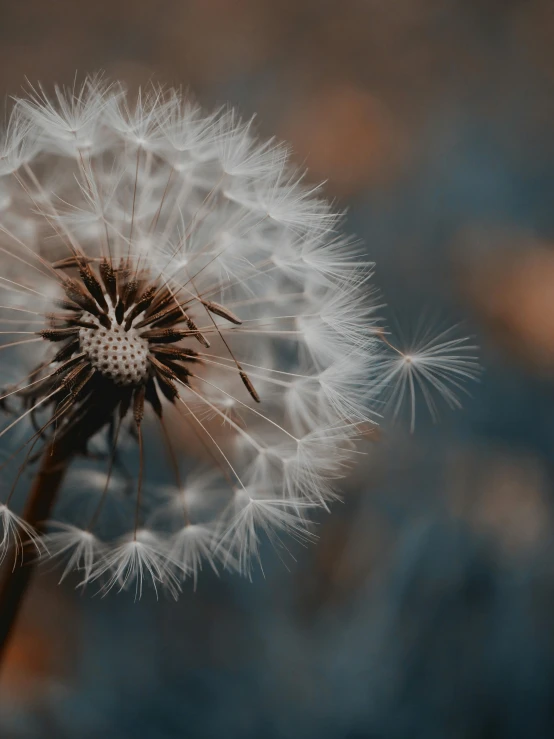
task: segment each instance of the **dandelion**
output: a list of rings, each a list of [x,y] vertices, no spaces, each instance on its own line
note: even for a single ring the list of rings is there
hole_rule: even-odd
[[[29,543],[45,557],[65,558],[62,579],[76,570],[80,584],[97,583],[101,591],[131,589],[138,598],[147,583],[176,597],[186,577],[196,581],[203,564],[217,571],[220,565],[250,575],[252,562],[259,560],[262,534],[285,553],[284,534],[304,543],[315,538],[308,516],[337,498],[335,483],[354,463],[360,427],[375,424],[382,382],[426,379],[440,390],[473,374],[473,365],[427,353],[436,362],[418,360],[418,373],[410,375],[382,361],[382,337],[369,284],[373,269],[360,247],[336,232],[340,219],[316,188],[309,188],[290,166],[286,149],[274,141],[258,143],[252,125],[226,109],[207,115],[177,91],[154,87],[133,97],[121,87],[94,77],[71,89],[56,88],[51,97],[39,86],[16,102],[0,147],[0,247],[3,265],[0,281],[0,315],[5,386],[0,395],[6,418],[0,437],[17,438],[12,458],[21,460],[15,483],[0,508],[0,559]],[[148,464],[158,439],[163,443],[173,484],[163,490],[147,481]],[[56,520],[57,502],[66,471],[80,455],[88,458],[87,466],[71,474],[71,520]],[[15,489],[37,464],[24,519],[12,512]],[[126,492],[112,482],[124,466],[129,472]],[[88,487],[96,488],[92,506],[85,496]]]

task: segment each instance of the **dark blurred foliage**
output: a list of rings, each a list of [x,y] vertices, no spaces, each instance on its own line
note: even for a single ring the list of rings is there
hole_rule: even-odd
[[[377,265],[377,280],[397,322],[424,308],[441,319],[463,320],[482,346],[484,377],[461,413],[445,414],[438,427],[422,417],[413,437],[400,425],[384,427],[379,441],[367,442],[365,460],[351,479],[344,481],[345,503],[319,522],[320,543],[306,550],[293,545],[289,571],[269,550],[254,583],[206,572],[195,592],[188,588],[179,603],[83,596],[41,574],[34,586],[4,674],[2,738],[109,739],[195,737],[359,739],[487,739],[538,738],[554,736],[554,582],[553,535],[554,361],[554,4],[549,0],[238,0],[57,0],[0,1],[0,89],[17,92],[26,79],[66,83],[76,74],[101,69],[134,85],[151,79],[188,87],[207,105],[231,101],[247,116],[257,111],[259,132],[290,139],[298,162],[307,164],[314,179],[325,179],[327,194],[348,210],[346,227],[360,236]]]

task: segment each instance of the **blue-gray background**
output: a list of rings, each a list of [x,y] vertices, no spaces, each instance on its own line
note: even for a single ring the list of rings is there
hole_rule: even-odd
[[[0,0],[0,90],[17,93],[25,79],[69,83],[75,74],[102,70],[133,85],[153,79],[190,88],[206,106],[232,101],[246,116],[256,112],[259,131],[291,140],[298,163],[306,163],[340,207],[348,207],[345,227],[363,240],[377,265],[376,280],[386,300],[389,320],[411,327],[419,313],[438,323],[461,321],[480,343],[484,375],[458,413],[445,412],[436,426],[422,412],[413,437],[402,424],[385,424],[380,441],[368,446],[360,469],[343,484],[346,501],[319,523],[320,543],[307,550],[296,546],[289,572],[269,550],[253,582],[204,572],[195,594],[189,586],[178,603],[147,598],[137,605],[127,595],[92,598],[55,585],[55,574],[41,573],[34,585],[2,680],[2,738],[167,739],[181,737],[363,739],[537,738],[554,736],[554,581],[552,493],[554,326],[554,273],[551,256],[554,233],[554,6],[550,0],[216,0],[17,0]],[[149,479],[166,474],[151,464]]]

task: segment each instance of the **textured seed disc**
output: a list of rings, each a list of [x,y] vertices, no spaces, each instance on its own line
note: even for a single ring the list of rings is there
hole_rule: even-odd
[[[93,367],[98,371],[118,385],[137,385],[147,380],[149,374],[148,349],[148,341],[140,337],[137,331],[132,328],[127,331],[123,327],[113,322],[110,330],[99,325],[97,329],[81,328],[79,333],[81,349],[86,353]]]

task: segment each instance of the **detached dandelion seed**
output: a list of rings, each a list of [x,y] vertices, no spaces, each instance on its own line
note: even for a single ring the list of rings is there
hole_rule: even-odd
[[[467,393],[466,383],[477,378],[480,373],[480,367],[475,355],[477,348],[468,338],[457,336],[455,328],[450,327],[433,334],[427,330],[414,336],[405,349],[391,343],[385,335],[380,335],[387,350],[382,356],[380,362],[381,373],[380,378],[385,395],[390,403],[394,416],[399,414],[405,402],[409,405],[410,419],[410,427],[413,433],[415,428],[416,408],[416,395],[421,394],[432,418],[436,421],[438,417],[437,397],[442,398],[451,409],[461,408],[460,394]]]
[[[460,362],[456,342],[430,345],[396,364],[384,362],[369,282],[373,267],[356,243],[337,234],[340,219],[316,188],[308,188],[289,164],[287,149],[276,142],[257,142],[252,125],[226,109],[207,115],[177,90],[152,87],[134,96],[98,77],[70,89],[56,88],[51,96],[38,85],[15,104],[0,144],[0,243],[3,268],[0,284],[0,334],[10,333],[0,347],[9,376],[0,394],[7,421],[0,433],[8,438],[22,427],[28,436],[16,439],[20,473],[40,461],[22,517],[12,512],[13,487],[0,507],[0,559],[30,543],[45,556],[66,559],[61,578],[76,570],[80,584],[97,583],[101,591],[131,589],[138,598],[147,584],[176,596],[186,577],[196,582],[203,564],[215,569],[222,565],[248,575],[260,555],[261,532],[281,548],[284,533],[304,543],[315,538],[307,516],[336,498],[335,482],[352,466],[360,427],[376,423],[377,396],[384,384],[399,381],[398,392],[425,381],[454,403],[453,386],[473,376],[473,361]],[[100,493],[92,510],[88,500],[70,521],[55,521],[54,506],[66,470],[79,455],[90,455],[106,448]],[[113,510],[111,478],[122,449],[136,449],[130,503],[122,515],[125,530],[112,533],[108,514]],[[150,441],[156,432],[165,446],[174,492],[160,497],[147,481]],[[183,477],[180,459],[194,445],[203,450],[199,472]],[[49,555],[40,546],[44,533]]]

